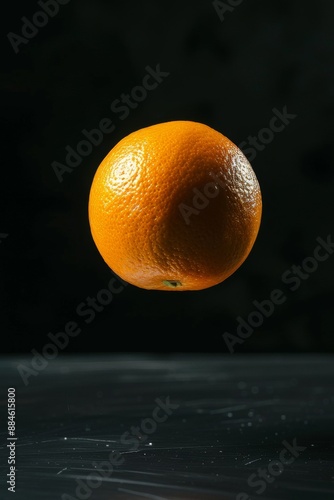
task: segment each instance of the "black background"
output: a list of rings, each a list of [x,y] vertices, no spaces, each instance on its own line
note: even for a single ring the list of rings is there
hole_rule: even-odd
[[[26,44],[21,44],[16,55],[7,37],[7,32],[22,33],[22,15],[30,19],[40,8],[36,2],[15,3],[2,14],[2,145],[0,233],[9,235],[0,240],[0,259],[1,351],[6,353],[40,351],[48,341],[47,333],[63,331],[68,321],[77,321],[81,334],[70,340],[65,352],[107,352],[130,351],[168,352],[229,352],[222,335],[225,331],[235,334],[239,315],[245,319],[254,309],[253,301],[268,299],[273,289],[280,288],[287,298],[244,343],[235,346],[236,352],[334,352],[332,274],[334,267],[333,254],[293,292],[282,281],[282,274],[314,253],[317,237],[325,238],[332,232],[333,210],[333,149],[334,83],[333,75],[334,37],[332,26],[334,5],[332,1],[246,0],[226,14],[223,23],[210,0],[157,2],[72,0],[66,5],[60,6],[59,13]],[[119,140],[136,129],[160,122],[179,119],[194,120],[208,124],[239,144],[269,124],[274,108],[282,110],[284,106],[297,117],[258,154],[252,164],[260,183],[263,197],[263,217],[259,236],[249,258],[237,272],[222,284],[204,291],[175,293],[145,291],[129,285],[88,325],[76,312],[78,305],[106,286],[112,275],[97,252],[89,231],[87,208],[90,185],[100,161]],[[83,139],[82,130],[96,128],[100,120],[106,117],[113,119],[116,129],[60,183],[51,166],[53,161],[64,162],[66,145],[74,147]],[[110,110],[111,102],[141,83],[148,65],[154,68],[158,65],[170,75],[123,120]]]

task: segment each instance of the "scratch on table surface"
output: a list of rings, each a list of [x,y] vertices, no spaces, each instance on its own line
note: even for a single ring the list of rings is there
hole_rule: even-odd
[[[64,468],[57,473],[56,475],[58,475],[62,473],[63,471],[67,470],[67,467]]]
[[[260,460],[261,460],[261,456],[260,458],[255,459],[244,464],[244,465],[248,465]]]
[[[268,400],[260,401],[256,403],[239,405],[235,406],[227,407],[209,411],[210,414],[215,414],[224,413],[232,411],[235,411],[249,409],[256,407],[260,407],[265,406],[277,404],[280,401],[277,399],[271,399],[273,400]]]
[[[68,438],[70,440],[90,441],[93,442],[112,443],[116,443],[119,441],[115,440],[100,439],[90,438],[76,437]]]
[[[148,498],[154,500],[168,500],[164,497],[158,496],[156,495],[139,492],[138,492],[131,490],[120,488],[118,490],[123,492],[128,493],[145,498]]]
[[[19,441],[16,445],[16,447],[21,447],[25,446],[38,445],[44,443],[54,442],[58,442],[63,438],[60,438],[55,440],[39,441],[33,441],[25,443],[19,443]],[[4,449],[4,447],[0,447],[0,449]]]
[[[16,447],[20,447],[32,445],[38,445],[48,443],[58,443],[64,441],[65,439],[64,437],[60,437],[56,439],[37,441],[33,441],[25,443],[17,443]],[[86,441],[91,442],[112,443],[116,443],[119,441],[115,440],[97,439],[93,438],[75,437],[71,437],[67,438],[66,436],[66,441]],[[4,449],[4,447],[0,447],[0,449]]]
[[[137,450],[122,451],[118,453],[121,455],[128,454],[136,453],[145,452],[145,450],[143,449],[139,449]]]
[[[21,447],[30,445],[35,444],[35,442],[21,443],[18,442],[16,445],[16,447]],[[5,449],[5,447],[0,447],[0,450]]]
[[[177,450],[179,451],[189,449],[196,449],[207,448],[203,445],[191,445],[183,446],[185,445],[179,446],[159,447],[154,447],[150,448],[150,451],[154,451],[159,450],[159,451],[164,450],[169,450],[167,451],[173,450]],[[144,452],[142,453],[147,453],[147,451],[145,448],[141,448],[137,450],[121,451],[118,453],[121,455],[129,454],[134,453],[139,453]]]
[[[155,472],[143,471],[132,469],[122,469],[122,473],[136,474],[140,475],[151,476],[156,476],[160,477],[164,475],[164,473],[162,472]],[[94,469],[97,471],[100,469]]]
[[[151,487],[175,490],[189,492],[198,491],[198,489],[191,485],[187,486],[152,482],[144,481],[133,480],[114,477],[104,477],[100,479],[104,482],[119,483],[124,485],[128,484],[129,485],[137,485],[143,487]],[[86,480],[88,476],[77,474],[79,475],[69,474],[65,478],[75,479],[75,480],[79,479]],[[212,492],[210,489],[204,488],[200,490],[203,494]]]
[[[57,439],[48,440],[44,440],[39,442],[35,442],[35,444],[43,443],[47,443],[63,441],[85,441],[94,442],[111,443],[115,443],[119,442],[116,440],[98,439],[94,438],[78,437],[61,437]]]

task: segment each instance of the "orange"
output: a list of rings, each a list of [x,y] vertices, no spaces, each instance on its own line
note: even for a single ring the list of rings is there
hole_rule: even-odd
[[[249,162],[240,149],[224,135],[205,124],[189,121],[172,121],[143,128],[128,135],[114,146],[98,167],[93,180],[89,197],[89,219],[92,236],[97,248],[105,262],[120,278],[138,287],[151,290],[170,290],[183,291],[204,289],[222,282],[238,269],[248,256],[256,240],[261,220],[262,202],[259,183]]]

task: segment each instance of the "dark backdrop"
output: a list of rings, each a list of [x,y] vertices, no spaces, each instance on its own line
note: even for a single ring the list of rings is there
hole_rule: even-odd
[[[293,281],[297,271],[290,269],[313,255],[319,237],[326,240],[333,230],[333,72],[334,38],[333,27],[334,3],[330,0],[311,2],[292,0],[245,0],[233,8],[227,0],[219,15],[211,0],[155,2],[142,1],[71,0],[35,34],[28,28],[29,40],[8,39],[9,32],[22,36],[23,15],[30,21],[41,8],[36,1],[15,2],[2,13],[2,145],[0,233],[0,259],[1,351],[7,353],[41,351],[48,341],[48,334],[63,331],[68,322],[76,322],[81,333],[69,341],[63,352],[126,351],[172,352],[176,351],[229,352],[223,333],[235,335],[241,318],[261,323],[253,331],[244,325],[248,338],[234,345],[235,352],[334,352],[332,275],[334,267],[334,254],[322,262],[305,261],[312,271]],[[263,220],[258,238],[250,256],[240,269],[224,283],[205,291],[174,293],[145,291],[129,285],[113,297],[112,302],[94,315],[79,316],[76,307],[106,287],[112,275],[97,252],[89,231],[87,212],[89,190],[96,168],[105,155],[122,137],[139,128],[156,123],[176,119],[195,120],[208,124],[239,144],[269,125],[274,109],[283,110],[286,105],[289,114],[298,115],[258,153],[251,162],[261,184],[263,199]],[[96,128],[102,118],[111,118],[115,127],[72,172],[67,172],[60,183],[51,164],[56,161],[64,163],[66,146],[76,147],[83,138],[82,130]],[[112,102],[142,83],[148,67],[157,68],[169,75],[124,119],[110,109]],[[268,300],[274,289],[280,289],[286,300],[263,318],[250,314],[256,310],[254,302]],[[44,17],[34,17],[42,25]]]

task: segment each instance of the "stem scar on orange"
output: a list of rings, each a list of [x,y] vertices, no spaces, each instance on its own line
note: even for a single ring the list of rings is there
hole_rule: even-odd
[[[191,121],[172,121],[143,128],[130,134],[118,142],[101,162],[95,174],[90,191],[88,209],[91,232],[97,248],[105,262],[120,278],[138,287],[150,290],[188,291],[205,289],[220,283],[234,273],[247,258],[256,240],[261,222],[262,202],[260,187],[253,169],[245,156],[237,146],[221,133],[204,124]]]

